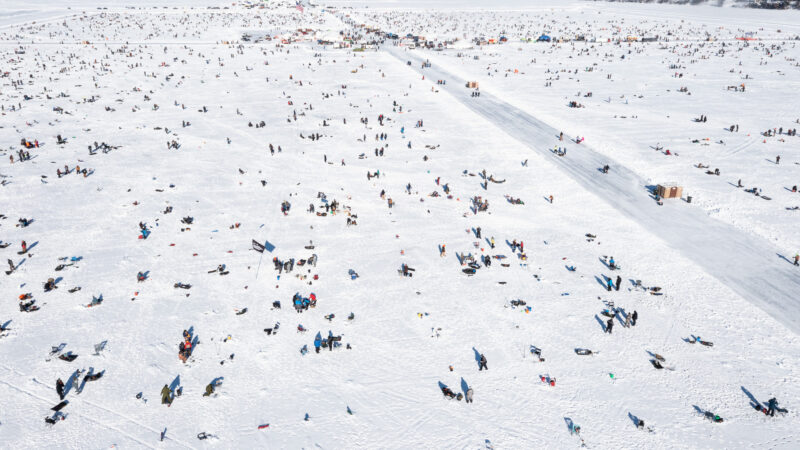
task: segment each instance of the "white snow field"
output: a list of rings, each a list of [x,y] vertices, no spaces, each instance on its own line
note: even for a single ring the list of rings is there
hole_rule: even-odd
[[[0,252],[7,273],[0,274],[0,445],[4,448],[699,448],[798,448],[800,357],[800,268],[792,264],[799,249],[800,195],[791,189],[800,183],[799,137],[786,134],[798,126],[800,15],[796,12],[580,2],[425,2],[334,2],[328,7],[282,2],[201,5],[148,1],[133,8],[115,2],[14,2],[0,16]],[[684,198],[656,203],[648,187],[669,181],[682,185]],[[186,329],[195,345],[185,364],[177,354]],[[423,35],[442,50],[414,48],[408,34]],[[316,298],[316,306],[295,312],[294,294]],[[55,413],[57,379],[64,381],[66,406]],[[444,385],[457,394],[474,391],[474,403],[443,396]],[[315,335],[342,337],[316,354]],[[631,36],[656,36],[658,42],[617,42]],[[272,259],[296,262],[290,271],[277,271]],[[779,403],[774,417],[761,413],[772,397]],[[275,246],[262,254],[253,249],[253,240]],[[565,42],[535,43],[543,32]],[[171,387],[171,405],[161,404],[164,385]],[[508,42],[482,45],[472,40],[501,38]],[[478,370],[481,353],[489,370]],[[624,327],[635,310],[639,320]]]

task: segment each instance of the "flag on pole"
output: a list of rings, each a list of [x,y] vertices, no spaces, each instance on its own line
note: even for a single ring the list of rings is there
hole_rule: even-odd
[[[252,244],[253,250],[258,251],[256,252],[263,253],[265,250],[265,246],[255,240],[252,240]]]

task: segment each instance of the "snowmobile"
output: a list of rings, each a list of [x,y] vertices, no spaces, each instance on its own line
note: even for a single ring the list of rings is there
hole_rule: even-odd
[[[216,269],[208,271],[208,273],[217,273],[222,276],[222,275],[226,275],[230,272],[226,270],[226,265],[224,264],[220,264]]]
[[[660,362],[659,360],[655,359],[651,359],[650,361],[654,368],[659,369],[663,369],[664,367]]]
[[[74,354],[71,352],[67,352],[66,354],[62,354],[57,357],[62,360],[67,362],[71,362],[75,360],[78,356],[79,355]]]
[[[535,346],[531,345],[530,350],[531,354],[537,357],[539,362],[545,362],[545,357],[544,359],[541,355],[542,350],[539,348]]]
[[[87,307],[93,307],[102,304],[103,300],[104,300],[102,294],[98,297],[93,297],[90,303],[85,306]]]
[[[689,338],[688,343],[693,344],[697,342],[705,346],[711,347],[714,345],[713,342],[707,341],[702,340],[699,336],[697,337],[692,336],[695,339],[690,339]]]
[[[35,305],[36,300],[32,300],[29,302],[20,302],[19,307],[20,307],[20,311],[25,312],[33,312],[39,310],[40,308],[39,306]]]

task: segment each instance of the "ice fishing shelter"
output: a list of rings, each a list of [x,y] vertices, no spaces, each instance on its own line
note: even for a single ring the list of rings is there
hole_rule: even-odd
[[[656,194],[660,197],[665,199],[672,198],[682,198],[682,187],[674,183],[665,183],[657,185],[656,190]]]
[[[465,84],[467,88],[476,89],[478,88],[479,84],[477,81],[469,81]]]
[[[547,35],[543,34],[537,40],[540,42],[549,42],[551,41],[551,37]]]

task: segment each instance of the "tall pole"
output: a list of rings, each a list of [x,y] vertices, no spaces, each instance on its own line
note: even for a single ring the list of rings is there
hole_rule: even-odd
[[[258,276],[260,269],[261,262],[263,258],[263,252],[262,250],[261,255],[259,261],[259,262],[256,274],[256,278],[257,280]]]

